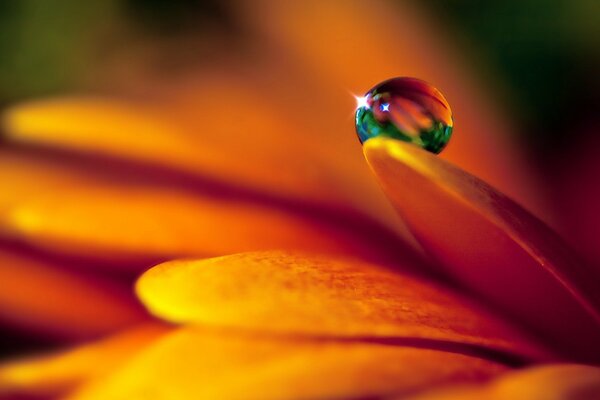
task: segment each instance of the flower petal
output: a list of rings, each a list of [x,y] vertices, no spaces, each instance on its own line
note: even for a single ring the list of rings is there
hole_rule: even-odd
[[[2,121],[4,133],[10,142],[64,150],[78,154],[109,157],[102,163],[110,165],[120,160],[162,168],[195,180],[223,185],[293,202],[315,204],[347,210],[358,210],[383,222],[396,217],[370,176],[360,157],[360,146],[352,136],[338,130],[333,134],[319,136],[281,118],[260,92],[244,82],[249,80],[207,72],[201,81],[190,76],[183,89],[167,93],[156,88],[152,94],[159,99],[151,103],[89,97],[78,97],[43,100],[15,106],[5,111]],[[346,145],[344,153],[325,144],[339,146],[334,139],[342,136]],[[230,110],[231,93],[235,93],[236,103]]]
[[[148,317],[143,310],[124,288],[97,276],[85,275],[76,271],[68,271],[57,265],[14,254],[0,249],[0,281],[2,285],[0,292],[0,320],[20,327],[42,332],[47,335],[73,339],[89,338],[104,334],[144,320]]]
[[[185,188],[173,186],[171,182],[150,181],[137,173],[124,171],[118,176],[96,170],[87,165],[77,165],[77,170],[65,162],[51,162],[33,154],[2,151],[0,163],[0,236],[23,242],[50,252],[136,266],[178,256],[211,256],[235,252],[283,247],[331,253],[350,253],[373,259],[389,258],[394,254],[402,253],[409,257],[412,250],[398,241],[397,236],[363,217],[350,213],[343,217],[324,210],[310,210],[284,202],[275,202],[249,195],[204,191],[191,185]]]
[[[505,374],[488,384],[458,387],[447,389],[436,390],[414,397],[410,397],[410,400],[477,400],[481,399],[494,400],[503,400],[507,399],[516,400],[545,399],[543,400],[586,400],[600,398],[600,368],[582,365],[557,364],[527,369],[521,371]]]
[[[204,111],[202,121],[202,130],[192,130],[173,119],[161,107],[116,99],[106,99],[90,97],[73,97],[37,101],[16,106],[6,111],[3,117],[3,124],[6,135],[10,140],[121,158],[133,161],[156,164],[206,176],[218,181],[232,182],[245,187],[264,189],[312,198],[327,198],[328,187],[319,183],[314,177],[316,171],[305,162],[300,166],[300,157],[290,157],[290,150],[302,152],[302,148],[287,135],[283,135],[287,127],[273,122],[275,116],[254,110],[258,101],[250,99],[235,110],[238,125],[232,126],[221,122],[226,116],[214,115],[220,109],[206,110],[205,104],[196,104],[195,117],[199,108]],[[212,102],[220,103],[215,95],[242,90],[223,81],[219,91],[205,93],[199,97],[208,99]],[[283,144],[289,148],[277,146],[273,139],[278,137]],[[297,174],[287,174],[291,168]],[[239,134],[240,129],[244,131],[244,135]]]
[[[37,396],[52,397],[63,396],[82,384],[113,372],[120,365],[126,362],[132,356],[167,332],[167,328],[157,323],[148,323],[120,332],[96,342],[86,344],[53,354],[34,357],[0,364],[0,397],[9,396]]]
[[[538,350],[505,324],[443,287],[359,261],[296,255],[284,252],[258,252],[241,254],[197,261],[173,261],[158,266],[148,271],[137,281],[137,294],[153,314],[172,322],[231,328],[291,335],[329,336],[340,338],[364,338],[415,343],[425,342],[439,348],[458,348],[467,353],[485,353],[489,350],[512,353],[522,356],[536,358],[544,357]]]
[[[506,370],[500,365],[467,356],[426,349],[359,343],[340,343],[333,341],[288,340],[212,333],[186,328],[175,332],[157,342],[107,379],[100,379],[84,388],[71,398],[78,399],[126,399],[151,398],[156,400],[201,398],[214,399],[262,399],[358,398],[396,393],[408,393],[433,385],[452,382],[475,382],[490,378]]]
[[[483,182],[433,155],[414,146],[391,139],[376,138],[366,142],[364,148],[366,158],[388,196],[424,248],[438,263],[445,273],[479,295],[516,317],[525,324],[537,330],[541,335],[563,345],[566,350],[583,359],[600,359],[600,348],[596,345],[600,339],[600,286],[594,271],[583,268],[556,235],[542,223],[519,206]]]

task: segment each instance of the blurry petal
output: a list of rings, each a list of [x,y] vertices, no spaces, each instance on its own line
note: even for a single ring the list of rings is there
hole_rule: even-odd
[[[92,379],[101,377],[112,372],[136,353],[167,332],[167,328],[157,323],[149,323],[132,328],[96,342],[82,345],[62,352],[0,364],[0,397],[12,395],[45,396],[61,396],[66,394],[82,384]]]
[[[558,342],[582,359],[600,359],[600,349],[597,345],[600,339],[600,285],[596,275],[582,267],[570,253],[558,236],[542,223],[519,206],[483,182],[433,155],[411,145],[391,139],[375,138],[366,142],[364,148],[366,158],[392,203],[396,207],[426,251],[438,262],[443,271],[479,295],[513,315],[545,337]]]
[[[200,79],[189,77],[183,88],[169,92],[155,90],[155,103],[93,98],[77,97],[33,102],[13,107],[5,112],[2,119],[4,133],[10,141],[115,158],[140,163],[156,165],[197,178],[290,200],[296,203],[303,201],[346,210],[360,210],[383,221],[395,217],[361,161],[359,145],[351,134],[346,140],[353,145],[353,156],[327,145],[323,138],[281,119],[260,90],[254,90],[244,79],[213,74]]]
[[[544,400],[587,400],[600,398],[600,368],[581,365],[566,365],[552,365],[532,368],[506,374],[488,384],[476,386],[465,386],[447,389],[436,390],[414,397],[410,397],[410,400],[478,400],[482,399],[491,400],[529,400],[533,399]]]
[[[357,261],[295,255],[281,252],[265,252],[241,254],[197,261],[174,261],[160,265],[146,272],[137,283],[138,295],[153,314],[173,322],[296,335],[306,335],[354,338],[363,337],[421,344],[423,340],[436,348],[458,348],[467,353],[484,353],[489,350],[510,352],[527,357],[544,357],[537,350],[506,325],[445,288],[369,264]]]
[[[39,261],[0,250],[0,321],[12,324],[48,335],[70,338],[86,338],[108,333],[140,321],[148,317],[129,294],[126,289],[101,278],[62,269],[57,265]]]
[[[177,82],[168,81],[167,89],[159,92],[161,111],[180,123],[203,143],[211,143],[213,155],[225,161],[232,169],[232,175],[252,183],[254,187],[267,192],[293,196],[294,201],[311,199],[340,208],[358,210],[404,235],[407,240],[410,236],[401,224],[362,160],[361,148],[353,129],[354,98],[344,90],[349,102],[331,105],[326,102],[328,85],[316,86],[296,64],[282,62],[269,52],[252,58],[237,60],[238,68],[227,66],[217,72],[204,70],[196,75],[185,75]],[[198,109],[213,117],[208,121],[198,118]],[[235,93],[235,107],[230,107],[231,93]],[[234,115],[236,124],[223,124]],[[273,188],[269,180],[273,177],[278,177]],[[255,178],[243,178],[249,173],[257,174]]]
[[[175,256],[209,256],[244,251],[277,248],[292,248],[333,253],[350,253],[376,259],[389,257],[392,253],[411,252],[408,248],[397,242],[394,234],[355,214],[348,214],[344,220],[332,212],[303,209],[287,203],[274,203],[260,197],[255,198],[250,195],[204,192],[190,183],[187,188],[177,188],[167,182],[153,182],[137,175],[127,178],[127,170],[117,176],[92,170],[84,165],[69,169],[67,163],[51,163],[40,155],[14,154],[3,150],[0,162],[0,235],[21,241],[51,252],[125,263],[131,261],[156,261]]]
[[[272,114],[265,118],[265,113],[254,113],[252,99],[236,107],[234,128],[201,104],[197,104],[196,112],[202,111],[202,131],[194,131],[169,118],[165,113],[149,104],[138,103],[109,99],[75,97],[33,102],[14,107],[6,111],[3,120],[6,135],[12,140],[117,157],[139,162],[152,163],[202,175],[248,187],[264,189],[265,185],[274,192],[291,190],[297,195],[320,196],[319,191],[326,191],[328,187],[318,184],[313,177],[316,171],[308,164],[304,164],[304,173],[282,177],[277,163],[289,168],[292,163],[299,163],[299,157],[284,157],[277,147],[269,147],[258,154],[251,144],[259,139],[261,144],[268,143],[277,137],[288,138],[283,133],[286,125],[277,125]],[[221,87],[222,93],[231,93],[235,88]],[[294,148],[295,141],[284,140],[284,145]],[[270,153],[267,163],[261,161],[260,156]],[[207,100],[219,103],[218,99],[207,95]]]
[[[65,98],[57,100],[36,101],[8,109],[3,116],[4,134],[9,138],[28,143],[79,149],[106,155],[113,155],[130,157],[135,160],[154,161],[187,165],[202,162],[203,156],[208,156],[202,147],[190,147],[181,137],[181,132],[175,127],[155,116],[155,110],[134,105],[123,101],[88,98]]]
[[[545,202],[536,186],[536,180],[518,148],[508,140],[515,132],[490,96],[477,85],[472,68],[460,61],[460,52],[442,27],[415,5],[407,2],[373,1],[366,2],[330,1],[324,2],[316,0],[297,2],[269,0],[265,1],[246,1],[241,16],[263,35],[261,43],[269,43],[273,52],[291,60],[290,65],[300,65],[303,77],[313,74],[318,78],[311,91],[304,82],[290,76],[290,70],[283,74],[285,80],[276,85],[296,97],[304,95],[319,105],[310,109],[311,116],[323,109],[327,116],[307,118],[318,123],[322,132],[338,128],[347,120],[348,128],[345,134],[352,135],[352,121],[346,117],[355,107],[348,90],[360,95],[381,81],[397,76],[414,76],[430,82],[441,90],[449,101],[456,119],[454,137],[442,156],[490,182],[544,216],[549,217]],[[297,108],[298,113],[306,113],[309,107]]]
[[[173,333],[157,342],[107,379],[97,380],[72,398],[79,399],[135,399],[150,398],[158,400],[167,399],[273,399],[358,398],[396,393],[408,393],[434,385],[452,382],[477,382],[499,374],[506,368],[485,360],[447,352],[407,347],[359,343],[342,343],[331,341],[268,339],[257,337],[209,333],[187,328]]]

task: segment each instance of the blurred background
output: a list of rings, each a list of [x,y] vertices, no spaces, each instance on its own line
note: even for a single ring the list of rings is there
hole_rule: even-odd
[[[448,158],[506,191],[559,231],[589,264],[600,266],[600,211],[600,157],[595,153],[600,144],[598,111],[599,97],[600,2],[593,0],[548,1],[538,0],[473,1],[462,0],[388,1],[386,7],[393,15],[386,19],[387,10],[373,13],[382,20],[362,21],[351,12],[344,14],[345,5],[362,2],[323,2],[305,14],[296,13],[293,6],[277,6],[278,2],[254,2],[203,0],[107,0],[89,1],[67,0],[22,0],[0,3],[0,106],[5,109],[29,100],[76,93],[143,98],[160,82],[163,88],[197,71],[235,69],[238,63],[252,72],[241,73],[242,79],[254,80],[254,87],[269,86],[266,96],[280,96],[303,114],[312,97],[324,97],[323,104],[342,98],[347,100],[324,126],[337,128],[353,136],[352,118],[337,121],[338,116],[353,113],[351,93],[365,92],[380,80],[407,73],[430,81],[444,93],[455,112],[455,146],[448,149]],[[483,163],[493,163],[497,154],[514,154],[496,147],[495,136],[509,143],[526,163],[511,163],[508,156],[491,168]],[[20,352],[14,338],[2,351],[7,354]],[[368,37],[367,45],[353,47],[356,38]],[[534,192],[532,201],[520,192],[523,187]],[[308,85],[292,81],[297,76],[307,76]],[[394,46],[396,28],[400,29],[397,52]],[[234,92],[231,96],[234,117],[237,98]],[[384,35],[382,46],[377,42],[379,28]],[[310,94],[300,93],[304,87],[317,89]],[[312,24],[310,15],[324,18]],[[206,117],[198,107],[197,119]],[[289,89],[284,85],[290,72]],[[534,177],[521,180],[520,174]],[[363,2],[361,7],[370,7],[370,2]],[[485,97],[485,107],[478,102]],[[322,111],[318,117],[330,115]]]
[[[565,152],[585,141],[598,124],[596,109],[599,100],[598,50],[600,46],[600,5],[594,0],[552,1],[535,0],[482,2],[463,0],[409,2],[398,0],[389,0],[391,4],[412,4],[424,11],[440,30],[450,37],[462,57],[480,76],[518,123],[519,129],[514,133],[542,168],[554,170]],[[110,75],[102,71],[128,52],[128,60],[144,55],[148,57],[149,47],[155,51],[154,67],[173,68],[192,61],[203,62],[211,51],[210,39],[218,36],[238,45],[249,39],[236,9],[237,2],[224,0],[114,0],[81,2],[73,0],[56,0],[49,2],[34,0],[25,0],[17,2],[3,2],[0,7],[0,103],[5,104],[37,96],[55,94],[96,84],[105,84]],[[184,44],[190,44],[191,37],[195,39],[194,48],[182,49]],[[171,51],[158,57],[166,45]],[[197,39],[208,38],[200,47]],[[171,57],[179,50],[178,57]]]

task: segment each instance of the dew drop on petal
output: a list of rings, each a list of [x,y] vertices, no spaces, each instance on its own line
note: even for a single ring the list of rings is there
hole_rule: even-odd
[[[448,103],[441,93],[427,82],[413,78],[402,77],[387,80],[375,86],[362,97],[357,97],[357,107],[355,119],[357,135],[362,144],[371,137],[385,136],[412,143],[424,149],[436,154],[441,152],[449,141],[452,132],[453,122],[451,111]]]

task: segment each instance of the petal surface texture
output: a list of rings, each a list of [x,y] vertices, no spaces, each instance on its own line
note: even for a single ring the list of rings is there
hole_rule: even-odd
[[[449,290],[396,271],[387,270],[375,265],[353,260],[337,260],[329,257],[296,255],[285,252],[259,252],[240,254],[198,261],[173,261],[158,266],[146,272],[137,282],[137,293],[150,312],[168,321],[206,326],[299,336],[334,337],[338,338],[394,341],[459,349],[464,352],[482,354],[489,351],[534,358],[544,358],[543,354],[506,324]]]

